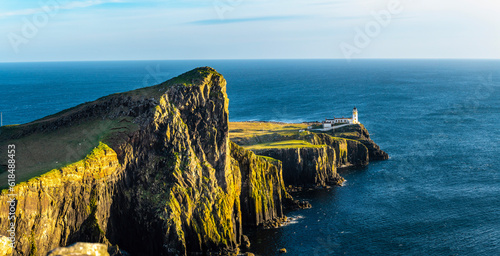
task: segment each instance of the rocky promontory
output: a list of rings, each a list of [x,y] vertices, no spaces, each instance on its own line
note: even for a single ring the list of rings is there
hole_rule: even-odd
[[[368,132],[362,124],[354,124],[335,131],[335,133],[317,132],[313,130],[307,130],[308,125],[270,122],[236,122],[230,124],[230,136],[233,141],[257,154],[274,158],[282,162],[283,170],[283,178],[286,185],[301,186],[326,187],[330,185],[340,185],[345,180],[336,172],[341,169],[363,167],[369,164],[370,160],[384,160],[388,158],[387,154],[378,147],[370,138]]]
[[[4,241],[13,233],[15,240],[11,255],[46,255],[51,251],[60,255],[80,250],[76,243],[85,242],[84,248],[107,251],[112,255],[121,255],[121,249],[133,255],[236,255],[241,245],[250,244],[245,234],[248,227],[276,226],[285,219],[284,208],[291,204],[299,205],[285,189],[288,184],[307,183],[316,186],[340,183],[342,179],[335,170],[340,167],[366,165],[372,157],[382,159],[384,155],[361,128],[362,140],[301,131],[289,126],[279,133],[266,134],[273,142],[258,137],[252,148],[231,135],[225,79],[212,68],[203,66],[158,85],[128,92],[110,95],[27,124],[0,127],[0,146],[16,145],[18,167],[15,187],[1,182],[0,207],[0,238]],[[0,166],[8,166],[6,154],[1,154]],[[294,140],[291,147],[272,144]],[[1,168],[0,177],[5,182],[9,173]],[[2,244],[0,251],[11,251]],[[7,231],[15,224],[15,232]],[[7,202],[15,202],[14,208]],[[66,249],[58,247],[72,246]]]
[[[368,130],[361,124],[357,124],[355,125],[351,125],[338,128],[328,132],[331,136],[336,137],[340,137],[358,141],[365,145],[368,150],[369,154],[369,159],[372,161],[381,160],[385,160],[389,159],[389,155],[380,148],[370,137]]]
[[[284,189],[280,163],[254,154],[229,142],[228,131],[228,99],[226,93],[226,80],[213,69],[208,67],[196,69],[159,85],[124,93],[111,95],[28,124],[1,128],[0,143],[16,144],[19,152],[37,147],[43,135],[57,133],[60,140],[68,138],[67,144],[78,146],[95,141],[94,147],[83,160],[58,167],[57,156],[38,165],[56,168],[41,175],[33,168],[33,177],[12,187],[12,191],[4,190],[0,196],[0,234],[8,236],[9,219],[9,194],[14,194],[17,204],[15,213],[16,225],[14,255],[44,255],[54,248],[80,242],[94,242],[119,246],[133,255],[185,255],[191,253],[236,253],[243,237],[243,225],[259,225],[283,218],[282,201],[288,195]],[[80,126],[86,129],[86,136],[78,136]],[[46,148],[45,151],[56,151],[62,148]],[[33,159],[23,158],[27,163]]]

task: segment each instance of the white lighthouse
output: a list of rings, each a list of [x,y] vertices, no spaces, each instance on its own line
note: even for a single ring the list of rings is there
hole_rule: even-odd
[[[333,126],[337,124],[359,124],[358,116],[358,112],[356,107],[353,108],[352,117],[350,118],[346,118],[344,117],[340,118],[326,119],[322,122],[323,126],[323,129],[333,129]]]
[[[352,123],[355,124],[359,124],[358,116],[358,112],[356,107],[354,107],[353,110],[352,119]]]

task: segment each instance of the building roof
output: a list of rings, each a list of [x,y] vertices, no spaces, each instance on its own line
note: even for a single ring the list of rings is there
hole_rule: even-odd
[[[326,118],[325,121],[330,121],[339,120],[343,120],[341,119],[345,120],[354,119],[352,118],[347,118],[341,117],[343,118],[338,118],[330,119]]]

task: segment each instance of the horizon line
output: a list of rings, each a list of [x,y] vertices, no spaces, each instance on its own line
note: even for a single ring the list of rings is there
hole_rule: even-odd
[[[348,61],[363,60],[500,60],[500,58],[353,58],[349,59],[343,58],[235,58],[213,59],[209,58],[205,59],[186,58],[188,59],[140,59],[106,60],[51,60],[43,61],[45,60],[22,61],[0,61],[0,63],[45,63],[68,62],[117,62],[140,61],[216,61],[239,60],[344,60]]]

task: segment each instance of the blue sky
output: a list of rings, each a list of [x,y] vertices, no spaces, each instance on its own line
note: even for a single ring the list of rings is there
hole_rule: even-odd
[[[229,0],[177,1],[80,0],[24,0],[24,1],[0,1],[0,62],[23,61],[136,60],[201,59],[273,59],[296,58],[500,58],[500,3],[496,0],[281,0]]]

